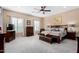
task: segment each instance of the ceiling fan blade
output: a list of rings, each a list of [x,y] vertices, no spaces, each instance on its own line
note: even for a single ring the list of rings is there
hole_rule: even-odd
[[[41,12],[40,9],[37,13]]]
[[[45,9],[47,7],[45,6],[41,6],[41,9]]]
[[[40,11],[35,12],[37,11],[32,11],[32,13],[39,13]]]
[[[51,12],[51,10],[43,10],[47,12]]]
[[[36,10],[40,10],[41,9],[33,8]]]

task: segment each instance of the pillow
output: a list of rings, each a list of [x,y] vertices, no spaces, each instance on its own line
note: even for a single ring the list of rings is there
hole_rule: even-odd
[[[66,30],[63,28],[59,28],[60,31],[64,32]]]
[[[59,31],[59,28],[52,28],[52,31]]]
[[[55,28],[56,31],[59,31],[59,28]]]
[[[48,31],[51,31],[51,28],[47,28],[44,30]]]
[[[51,31],[54,31],[55,29],[56,28],[51,28]]]

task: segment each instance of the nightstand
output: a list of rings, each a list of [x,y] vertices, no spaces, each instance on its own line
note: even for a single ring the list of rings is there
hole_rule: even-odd
[[[67,32],[67,38],[69,39],[76,40],[76,32]]]

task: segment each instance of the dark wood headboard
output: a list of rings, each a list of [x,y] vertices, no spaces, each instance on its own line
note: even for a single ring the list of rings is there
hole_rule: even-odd
[[[68,26],[68,25],[51,25],[48,27],[53,28],[64,28],[67,32]]]
[[[54,28],[66,27],[69,25],[51,25],[51,28],[55,27]]]

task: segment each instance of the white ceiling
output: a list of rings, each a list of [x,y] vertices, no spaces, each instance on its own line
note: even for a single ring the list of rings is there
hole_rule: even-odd
[[[62,6],[47,6],[46,9],[50,9],[51,11],[52,12],[47,12],[44,14],[41,12],[37,12],[39,11],[35,9],[40,9],[42,7],[38,6],[3,6],[3,8],[14,11],[28,14],[35,16],[42,17],[44,17],[57,14],[63,12],[64,12],[74,9],[79,8],[79,6],[64,6],[66,7]]]

